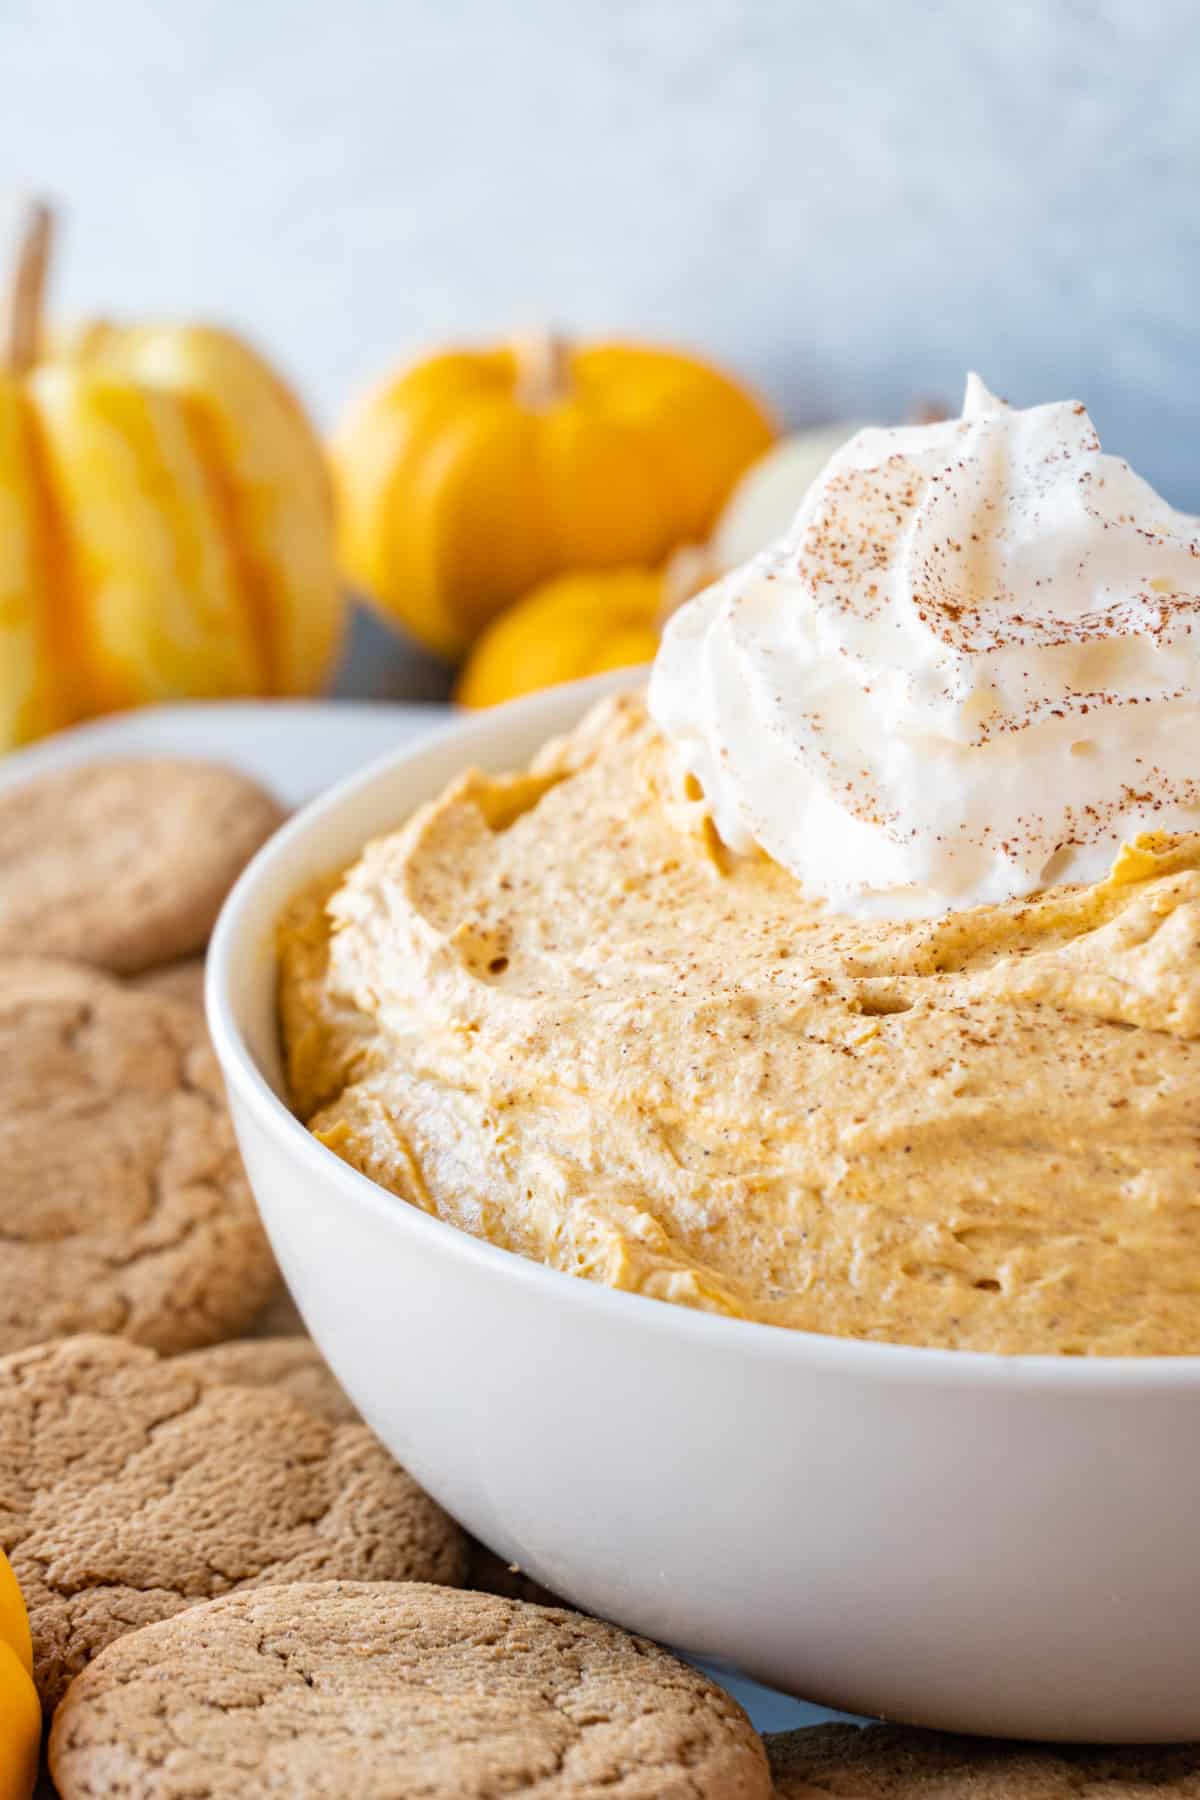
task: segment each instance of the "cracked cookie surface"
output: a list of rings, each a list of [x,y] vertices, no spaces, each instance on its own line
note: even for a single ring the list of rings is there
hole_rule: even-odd
[[[35,1649],[35,1677],[44,1705],[54,1707],[72,1678],[112,1640],[215,1596],[272,1583],[346,1579],[459,1581],[463,1572],[465,1543],[458,1528],[363,1425],[331,1425],[280,1392],[206,1384],[152,1351],[90,1335],[0,1358],[0,1545],[8,1554],[28,1604]]]
[[[243,867],[285,816],[275,800],[253,780],[221,764],[165,758],[143,758],[100,762],[59,770],[0,793],[0,953],[61,957],[128,975],[202,951],[224,898]]]
[[[1200,1750],[1195,1745],[1114,1747],[1041,1745],[962,1737],[895,1726],[858,1727],[833,1723],[766,1737],[765,1741],[778,1800],[1003,1800],[1152,1800],[1200,1800]]]
[[[274,1588],[218,1600],[114,1645],[73,1686],[57,1715],[51,1741],[51,1768],[64,1800],[135,1794],[147,1800],[254,1795],[477,1800],[502,1794],[568,1800],[764,1800],[771,1792],[763,1750],[744,1713],[723,1689],[649,1642],[592,1619],[497,1598],[430,1587],[348,1583]]]
[[[359,1415],[313,1341],[302,1335],[237,1339],[173,1358],[174,1366],[208,1385],[216,1383],[254,1388],[278,1388],[312,1412],[334,1424],[358,1422]]]
[[[357,1422],[360,1416],[313,1341],[305,1335],[267,1335],[234,1340],[175,1357],[173,1365],[207,1384],[215,1382],[251,1387],[278,1387],[310,1411],[334,1423]],[[508,1563],[467,1533],[467,1564],[463,1585],[468,1588],[554,1607],[567,1604],[523,1571]]]
[[[238,1155],[219,1074],[200,1013],[183,1003],[128,988],[94,970],[40,959],[0,958],[0,1303],[0,1352],[85,1330],[108,1331],[170,1352],[217,1341],[246,1327],[274,1293],[279,1278]]]

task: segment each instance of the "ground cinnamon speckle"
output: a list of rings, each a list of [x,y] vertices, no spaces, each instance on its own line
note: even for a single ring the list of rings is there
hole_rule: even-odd
[[[1200,1258],[1194,1222],[1200,1167],[1200,838],[1152,840],[1120,862],[1110,880],[912,924],[833,915],[766,855],[738,856],[714,841],[702,804],[688,798],[670,750],[636,694],[605,706],[523,775],[466,774],[406,826],[370,846],[346,879],[300,899],[281,925],[282,1012],[293,1103],[325,1144],[406,1201],[504,1247],[593,1281],[724,1314],[859,1338],[995,1351],[1100,1354],[1194,1353],[1200,1346]]]

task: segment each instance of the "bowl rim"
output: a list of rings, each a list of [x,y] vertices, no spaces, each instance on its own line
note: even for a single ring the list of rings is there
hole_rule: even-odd
[[[217,920],[206,957],[205,1004],[209,1031],[228,1089],[268,1134],[309,1165],[314,1178],[338,1187],[344,1202],[372,1213],[401,1240],[407,1235],[509,1281],[531,1286],[549,1299],[657,1335],[795,1367],[798,1373],[824,1369],[900,1382],[915,1379],[938,1386],[976,1385],[1005,1392],[1170,1390],[1200,1384],[1200,1356],[1074,1356],[953,1349],[844,1337],[721,1315],[606,1287],[512,1253],[405,1203],[322,1145],[290,1110],[263,1073],[238,1024],[230,976],[260,890],[300,842],[315,836],[365,789],[458,740],[468,767],[472,746],[487,745],[576,701],[580,718],[593,701],[645,682],[645,666],[546,689],[483,712],[456,715],[409,743],[373,759],[303,806],[261,847],[234,885]]]

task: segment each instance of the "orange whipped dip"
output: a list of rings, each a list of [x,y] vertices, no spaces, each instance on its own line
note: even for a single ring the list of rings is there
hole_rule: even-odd
[[[864,1339],[989,1351],[1143,1355],[1200,1352],[1200,836],[1137,836],[1101,878],[911,920],[838,912],[759,846],[728,848],[699,787],[637,693],[600,706],[572,736],[548,746],[528,771],[495,778],[468,772],[338,876],[296,900],[279,926],[281,1018],[292,1104],[323,1144],[404,1201],[506,1249],[591,1281],[731,1317]]]

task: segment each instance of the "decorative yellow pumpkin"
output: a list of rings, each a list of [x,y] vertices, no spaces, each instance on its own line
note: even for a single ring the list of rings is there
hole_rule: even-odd
[[[32,1677],[33,1661],[28,1618],[19,1586],[3,1551],[0,1551],[0,1800],[29,1800],[37,1782],[41,1733],[41,1712]]]
[[[352,411],[332,443],[340,506],[340,551],[344,571],[351,581],[437,653],[456,657],[505,606],[550,576],[569,571],[655,566],[678,544],[704,540],[739,475],[773,440],[775,428],[762,406],[739,385],[702,362],[671,351],[620,343],[573,346],[546,335],[500,349],[439,354],[389,379]]]
[[[468,656],[455,697],[468,707],[487,707],[539,689],[652,660],[656,652],[662,623],[674,608],[706,582],[709,572],[705,554],[692,548],[675,553],[663,570],[628,569],[577,573],[551,578],[502,614],[485,631]]]
[[[64,339],[44,341],[38,323],[50,230],[49,216],[40,208],[27,237],[9,310],[0,383],[0,750],[84,716],[146,702],[198,696],[307,693],[321,687],[339,647],[343,608],[336,575],[331,494],[321,447],[293,396],[254,351],[225,331],[203,326],[87,327]]]

